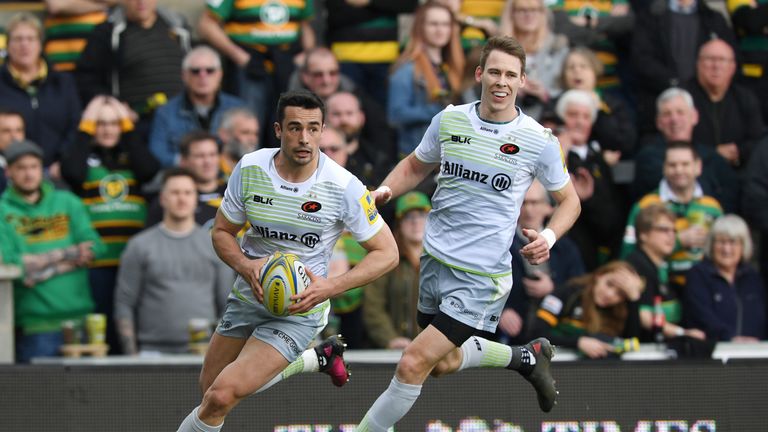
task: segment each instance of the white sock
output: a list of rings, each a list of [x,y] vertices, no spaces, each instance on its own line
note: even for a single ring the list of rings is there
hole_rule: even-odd
[[[412,385],[402,383],[394,376],[388,388],[384,393],[383,392],[374,403],[358,426],[355,432],[386,432],[409,411],[421,392],[422,385]]]
[[[528,364],[535,365],[535,357],[528,352],[527,348],[523,347],[511,347],[507,345],[490,341],[480,337],[472,336],[462,344],[461,349],[463,355],[462,362],[457,371],[476,367],[499,368],[513,366],[512,368],[516,370],[521,357],[525,356]],[[524,355],[526,351],[529,355]]]
[[[199,419],[198,415],[199,405],[185,418],[179,427],[178,432],[219,432],[224,424],[217,426],[209,426]]]
[[[280,373],[279,373],[263,386],[254,393],[259,393],[271,387],[281,381],[299,373],[316,372],[319,370],[319,364],[317,354],[314,349],[310,348],[302,353],[300,357],[290,364]]]

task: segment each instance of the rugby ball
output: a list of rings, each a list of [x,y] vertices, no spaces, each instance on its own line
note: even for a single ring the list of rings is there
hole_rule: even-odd
[[[304,265],[295,254],[276,252],[268,258],[261,271],[260,280],[263,290],[263,304],[267,311],[276,316],[289,316],[288,307],[295,302],[290,297],[300,293],[311,283]]]

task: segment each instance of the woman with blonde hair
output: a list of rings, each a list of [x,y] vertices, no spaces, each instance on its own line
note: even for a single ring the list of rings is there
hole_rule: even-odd
[[[409,41],[393,68],[389,83],[389,96],[388,115],[389,121],[398,131],[398,149],[401,156],[409,154],[418,144],[434,116],[449,104],[458,101],[465,61],[459,38],[459,29],[452,11],[444,4],[433,1],[429,1],[417,9],[415,13]]]
[[[561,92],[561,88],[559,80],[563,61],[568,52],[569,46],[568,40],[564,35],[553,33],[551,25],[551,12],[546,6],[543,0],[507,0],[501,18],[500,34],[513,36],[520,42],[526,53],[526,84],[519,92],[520,105],[528,115],[538,119],[547,103]]]
[[[564,286],[556,288],[554,292],[543,299],[537,312],[531,335],[546,337],[554,344],[570,348],[576,348],[589,358],[598,358],[605,357],[614,351],[612,343],[615,338],[623,338],[638,337],[640,333],[640,322],[638,308],[638,301],[644,289],[644,283],[630,264],[620,261],[612,261],[585,275],[573,279]]]

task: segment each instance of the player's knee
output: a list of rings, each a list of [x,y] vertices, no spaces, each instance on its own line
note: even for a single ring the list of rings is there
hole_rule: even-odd
[[[406,351],[397,366],[397,374],[405,383],[414,384],[420,384],[428,374],[431,366],[425,358],[415,353]]]
[[[208,414],[215,416],[223,416],[231,410],[237,402],[238,399],[232,389],[224,388],[210,387],[205,393],[203,400],[203,407]]]

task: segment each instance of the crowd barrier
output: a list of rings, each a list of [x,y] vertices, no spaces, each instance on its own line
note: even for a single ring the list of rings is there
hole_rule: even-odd
[[[438,379],[430,378],[412,410],[394,429],[398,432],[663,432],[768,431],[765,390],[768,386],[768,358],[744,359],[746,351],[725,355],[727,350],[719,347],[721,358],[710,360],[584,361],[557,361],[552,370],[560,392],[559,403],[549,415],[539,411],[532,388],[514,372],[496,369],[477,369]],[[0,431],[173,431],[200,399],[197,379],[200,368],[200,357],[182,357],[78,359],[44,359],[27,366],[0,366]],[[353,378],[344,388],[335,388],[326,375],[310,374],[296,376],[246,400],[233,411],[225,424],[224,431],[294,432],[350,432],[392,378],[397,352],[350,353]]]

